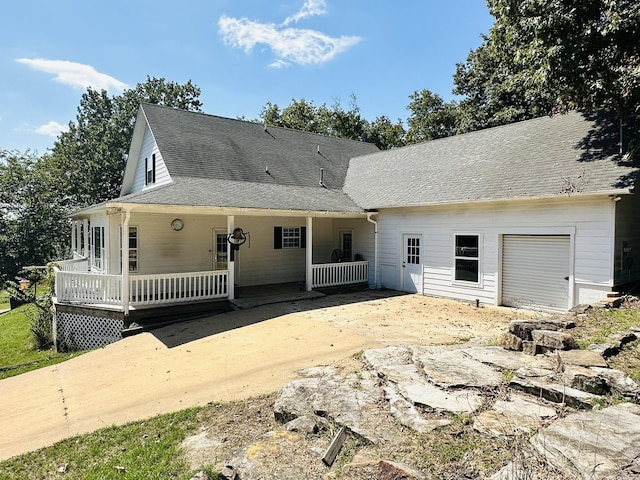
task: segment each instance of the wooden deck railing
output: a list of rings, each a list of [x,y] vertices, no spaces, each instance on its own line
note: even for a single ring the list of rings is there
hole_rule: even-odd
[[[358,261],[354,262],[345,262],[322,264],[316,264],[312,265],[312,277],[313,281],[312,288],[317,288],[353,284],[360,283],[364,283],[368,281],[368,261]]]
[[[151,305],[220,298],[226,298],[228,294],[228,272],[225,270],[215,271],[195,272],[171,274],[143,275],[130,276],[130,291],[129,295],[131,305]]]

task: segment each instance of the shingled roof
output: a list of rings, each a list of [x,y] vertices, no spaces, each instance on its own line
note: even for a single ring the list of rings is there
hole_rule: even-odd
[[[620,152],[620,126],[618,121],[610,117],[571,112],[567,114],[535,119],[359,157],[351,160],[344,191],[362,208],[371,209],[524,198],[551,197],[566,195],[625,192],[632,188],[640,166]]]
[[[157,192],[151,190],[118,199],[143,203],[152,203],[182,205],[208,205],[253,208],[271,208],[301,210],[361,211],[342,191],[350,158],[379,151],[374,144],[221,117],[147,104],[142,104],[141,108],[160,151],[164,162],[174,182],[169,188],[164,187]],[[324,186],[319,184],[322,177]]]

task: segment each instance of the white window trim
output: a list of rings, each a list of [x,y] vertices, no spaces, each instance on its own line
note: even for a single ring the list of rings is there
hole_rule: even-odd
[[[451,240],[452,244],[453,256],[451,274],[451,284],[461,286],[476,288],[483,288],[483,281],[484,277],[483,272],[483,234],[479,232],[473,232],[464,231],[460,232],[454,232]],[[477,260],[478,264],[478,281],[476,282],[456,279],[456,259]],[[456,255],[456,236],[474,236],[478,237],[478,257],[462,257]]]
[[[282,249],[300,249],[302,245],[302,236],[301,227],[291,226],[282,226]],[[286,240],[294,240],[297,239],[297,245],[286,245]],[[287,236],[285,233],[286,230],[295,231],[296,235]]]
[[[339,249],[343,252],[343,256],[345,253],[343,248],[344,246],[344,234],[351,234],[351,255],[349,261],[353,261],[355,256],[354,247],[354,238],[353,229],[347,228],[342,229],[338,229],[337,234],[338,232],[338,241]]]
[[[140,231],[139,226],[135,225],[129,225],[129,229],[134,228],[136,229],[136,239],[137,247],[134,249],[128,248],[129,251],[133,250],[137,250],[136,261],[136,268],[133,270],[129,270],[129,273],[136,273],[139,271],[140,259],[140,248],[139,244],[140,240]],[[119,233],[119,241],[120,247],[119,251],[120,265],[120,274],[123,274],[124,258],[123,252],[124,248],[122,241],[123,228],[124,227],[120,226]],[[129,240],[129,232],[127,232],[127,243]]]

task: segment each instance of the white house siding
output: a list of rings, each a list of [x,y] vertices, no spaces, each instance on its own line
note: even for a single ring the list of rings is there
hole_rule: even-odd
[[[408,209],[384,209],[379,213],[379,264],[382,287],[400,289],[402,269],[402,234],[407,233],[422,235],[423,294],[500,304],[501,258],[501,235],[515,234],[526,235],[570,235],[573,257],[569,259],[571,275],[570,282],[573,303],[592,302],[595,297],[602,298],[613,284],[612,272],[613,252],[613,211],[611,199],[603,196],[586,198],[570,197],[535,201],[480,203],[455,206],[438,206]],[[454,240],[456,234],[471,234],[480,236],[480,281],[478,285],[454,281]]]
[[[615,249],[614,275],[615,281],[615,285],[622,285],[627,283],[640,281],[640,197],[637,195],[621,195],[619,201],[615,202],[616,214]],[[626,242],[627,251],[623,251]]]
[[[154,187],[166,184],[171,182],[171,178],[153,136],[148,127],[146,127],[143,138],[141,151],[138,159],[133,183],[131,193],[136,193],[148,188]],[[148,159],[148,164],[150,169],[153,153],[156,157],[156,181],[154,185],[150,186],[145,186],[145,158]]]
[[[132,274],[144,274],[175,273],[213,270],[213,243],[212,232],[214,227],[226,231],[226,216],[218,216],[134,213],[130,217],[129,226],[138,228],[138,271]],[[122,220],[120,215],[113,215],[112,220],[110,250],[111,264],[114,269],[113,273],[119,273],[120,255],[119,226]],[[176,218],[183,219],[184,225],[182,231],[174,231],[171,227],[171,221]]]

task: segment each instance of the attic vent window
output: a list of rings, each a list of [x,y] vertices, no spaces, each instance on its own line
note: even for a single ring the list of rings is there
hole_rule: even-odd
[[[148,158],[145,158],[145,185],[155,184],[156,180],[156,154],[152,154],[152,159],[150,163]]]

